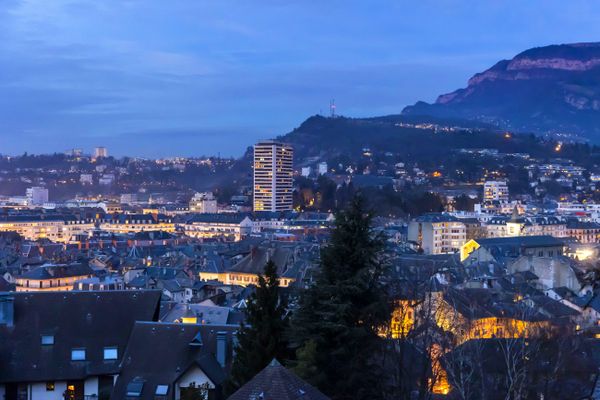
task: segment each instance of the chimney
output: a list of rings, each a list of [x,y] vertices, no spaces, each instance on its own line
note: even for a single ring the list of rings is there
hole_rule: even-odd
[[[0,325],[5,325],[11,328],[14,324],[14,297],[6,295],[0,295]]]
[[[226,362],[227,340],[227,332],[223,331],[219,331],[217,334],[217,341],[216,358],[219,364],[223,367],[225,367]]]

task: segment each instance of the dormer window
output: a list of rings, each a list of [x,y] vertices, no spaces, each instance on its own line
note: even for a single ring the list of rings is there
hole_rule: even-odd
[[[117,347],[113,346],[114,347],[105,347],[104,350],[104,360],[117,360],[118,356],[118,351]]]
[[[48,335],[42,335],[41,338],[41,344],[44,345],[53,345],[54,343],[54,335],[46,334]]]
[[[189,344],[191,346],[202,346],[203,344],[202,337],[200,333],[201,332],[198,332]]]
[[[166,396],[168,392],[168,385],[159,385],[161,384],[157,385],[155,393],[156,396]]]
[[[74,361],[85,361],[86,359],[86,349],[84,348],[78,348],[76,349],[72,349],[71,354],[71,360]]]
[[[142,390],[143,388],[144,382],[136,381],[131,381],[127,386],[126,392],[126,396],[131,397],[141,397]]]

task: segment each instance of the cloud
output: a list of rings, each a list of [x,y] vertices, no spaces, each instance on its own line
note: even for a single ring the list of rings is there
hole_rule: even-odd
[[[0,5],[0,149],[12,152],[57,150],[94,145],[98,139],[110,144],[113,153],[146,155],[173,152],[238,154],[255,140],[285,134],[305,118],[326,108],[330,99],[335,98],[342,114],[364,116],[394,113],[418,99],[428,100],[464,85],[469,76],[528,47],[555,42],[588,40],[600,37],[600,26],[591,22],[600,17],[600,4],[583,0],[568,2],[554,0],[525,2],[514,0],[472,3],[446,0],[350,2],[344,1],[298,1],[93,0],[1,0]]]

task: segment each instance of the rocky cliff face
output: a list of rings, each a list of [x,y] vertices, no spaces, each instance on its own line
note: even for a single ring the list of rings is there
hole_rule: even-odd
[[[426,115],[474,119],[492,123],[503,128],[542,133],[567,133],[582,136],[600,143],[600,43],[580,43],[576,44],[557,45],[535,48],[522,52],[510,60],[502,60],[484,72],[476,74],[469,80],[466,88],[439,96],[434,105],[420,102],[405,109],[402,114],[413,115]]]

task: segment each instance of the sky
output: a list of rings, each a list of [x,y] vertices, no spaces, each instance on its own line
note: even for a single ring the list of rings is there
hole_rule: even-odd
[[[111,155],[153,157],[216,155],[239,156],[256,141],[287,133],[311,115],[328,112],[330,99],[335,99],[338,113],[350,117],[374,116],[400,113],[403,107],[419,100],[432,101],[439,95],[465,86],[468,77],[533,46],[600,40],[600,2],[593,0],[389,0],[239,0],[0,0],[0,154],[61,152],[76,147],[90,153],[95,146],[107,146]]]

